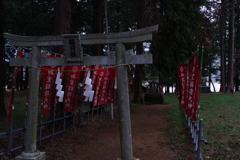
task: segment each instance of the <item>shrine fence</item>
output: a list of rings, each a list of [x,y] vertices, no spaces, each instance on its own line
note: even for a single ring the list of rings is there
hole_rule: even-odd
[[[191,116],[187,115],[184,109],[182,109],[184,117],[187,123],[187,126],[189,130],[191,136],[193,147],[193,151],[195,152],[196,158],[198,160],[203,160],[203,158],[201,152],[201,147],[202,141],[204,144],[208,144],[208,143],[206,139],[203,135],[203,120],[201,119],[196,121],[192,121],[191,118]]]
[[[43,117],[39,117],[38,128],[38,132],[37,145],[41,145],[44,140],[49,139],[53,139],[56,135],[64,133],[68,130],[87,124],[93,121],[102,116],[110,116],[112,113],[110,104],[103,105],[99,105],[93,108],[89,107],[88,103],[82,103],[82,105],[72,113],[68,113],[64,112],[61,117],[56,114]],[[14,152],[21,152],[24,150],[26,143],[26,118],[22,128],[14,129],[13,125],[18,119],[12,116],[11,124],[10,122],[8,131],[0,133],[0,160],[11,159],[15,156]],[[113,104],[113,109],[116,110],[116,104]]]

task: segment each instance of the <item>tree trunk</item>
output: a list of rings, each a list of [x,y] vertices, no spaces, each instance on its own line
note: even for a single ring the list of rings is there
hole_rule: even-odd
[[[215,86],[211,78],[210,81],[211,82],[213,86],[214,92],[216,92]],[[209,86],[210,88],[210,85]]]
[[[240,10],[237,6],[236,11],[236,13],[235,13],[237,16],[235,20],[236,22],[235,21],[236,26],[235,45],[235,49],[237,52],[235,58],[235,70],[236,72],[234,76],[235,78],[235,91],[238,92],[239,90],[239,72],[240,74],[239,69],[240,69],[238,64],[240,63],[240,57],[239,52],[240,48],[239,44],[240,46],[240,31],[239,33],[240,27],[240,23],[239,16]]]
[[[140,103],[141,99],[142,91],[142,72],[143,66],[141,65],[136,65],[135,75],[134,80],[134,95],[133,102],[138,103]],[[139,8],[140,7],[138,11],[137,23],[137,27],[138,29],[143,28],[146,24],[144,22],[144,13],[146,5],[145,1],[144,0],[140,0],[138,4]],[[137,47],[136,50],[137,54],[142,54],[143,52],[143,45],[144,44],[140,43],[135,46]]]
[[[208,76],[209,80],[209,84],[208,84],[210,87],[211,83],[211,77],[212,65],[212,61],[211,63],[212,59],[211,52],[210,54],[210,58],[209,71],[209,78]]]
[[[0,81],[0,98],[1,96],[0,103],[0,117],[6,117],[7,114],[6,111],[4,103],[4,85],[5,87],[4,79],[6,79],[1,77],[4,77],[4,67],[3,63],[4,63],[3,59],[4,51],[4,38],[3,34],[4,30],[4,22],[3,17],[4,19],[3,12],[4,12],[3,9],[4,9],[3,4],[3,0],[0,0],[0,78],[1,76]]]
[[[234,24],[235,23],[234,19],[235,15],[234,8],[234,0],[231,0],[230,16],[229,25],[229,48],[228,65],[228,79],[226,94],[233,93],[234,93],[234,78],[233,74],[234,66],[234,37],[235,33]]]
[[[220,85],[221,83],[220,90],[221,92],[225,92],[226,90],[226,66],[225,49],[225,31],[226,33],[225,26],[225,20],[226,22],[225,15],[224,6],[223,4],[224,0],[222,0],[221,10],[222,12],[221,11],[220,22],[220,47],[221,63],[221,69],[220,67],[221,71],[221,78]]]
[[[55,18],[55,22],[54,31],[55,35],[70,34],[71,18],[71,5],[70,0],[57,0],[56,3]],[[57,105],[56,110],[57,108],[56,113],[57,115],[61,115],[63,111],[63,103],[59,103],[58,101]],[[53,51],[60,54],[64,54],[64,50],[63,46],[53,47]],[[63,77],[63,85],[66,81],[66,77],[67,76]],[[63,90],[65,87],[66,86],[63,86]],[[53,106],[52,107],[53,109]]]
[[[57,0],[56,2],[55,19],[54,34],[57,35],[66,34],[70,34],[71,18],[71,5],[70,0]],[[63,54],[63,46],[57,46],[59,47],[54,47],[54,52],[61,54]]]
[[[94,11],[93,16],[93,33],[102,33],[103,31],[103,16],[104,0],[93,0]],[[92,55],[97,56],[101,56],[103,51],[102,50],[102,45],[94,45],[92,49]]]
[[[170,88],[168,84],[165,88],[165,93],[170,93],[170,89],[168,88]]]

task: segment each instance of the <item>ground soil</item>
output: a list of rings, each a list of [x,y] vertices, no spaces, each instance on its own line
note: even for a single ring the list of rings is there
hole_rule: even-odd
[[[37,147],[41,151],[46,152],[46,159],[49,160],[116,160],[121,157],[121,153],[118,117],[117,119],[117,113],[115,119],[111,121],[110,116],[105,116],[87,124],[70,130],[62,135],[56,136],[53,140],[45,141],[42,145]],[[133,145],[133,156],[142,160],[160,160],[195,159],[191,144],[183,145],[185,144],[179,145],[181,147],[176,147],[176,142],[170,140],[167,131],[171,130],[171,121],[167,117],[168,110],[171,105],[139,105],[131,110],[132,137]],[[184,155],[178,155],[180,150],[185,149]]]

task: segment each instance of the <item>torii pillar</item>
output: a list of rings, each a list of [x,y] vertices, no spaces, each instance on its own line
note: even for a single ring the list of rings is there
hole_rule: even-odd
[[[36,146],[38,110],[38,88],[39,66],[52,66],[85,65],[117,65],[117,76],[118,98],[118,104],[120,116],[120,133],[121,155],[121,160],[134,160],[132,148],[132,138],[131,129],[130,110],[129,95],[127,89],[127,67],[123,65],[127,63],[132,64],[152,64],[152,54],[136,55],[125,55],[125,48],[124,44],[134,44],[142,42],[148,42],[152,40],[152,33],[158,31],[158,25],[153,26],[133,31],[117,33],[81,35],[79,39],[80,35],[76,34],[52,36],[30,37],[32,36],[20,36],[4,33],[4,37],[9,40],[11,45],[21,47],[32,47],[31,57],[19,58],[11,58],[10,63],[11,66],[31,66],[30,77],[30,89],[29,87],[30,96],[28,102],[28,111],[27,128],[26,132],[27,136],[26,143],[26,147],[22,154],[16,157],[16,160],[45,160],[45,153],[38,151]],[[80,47],[76,46],[76,54],[73,54],[71,48],[69,51],[66,45],[66,38],[74,39],[76,45],[81,42],[81,45],[98,45],[115,44],[116,56],[87,56],[83,57],[80,53]],[[57,46],[61,46],[65,45],[66,52],[65,57],[51,58],[42,57],[40,51],[42,47]]]

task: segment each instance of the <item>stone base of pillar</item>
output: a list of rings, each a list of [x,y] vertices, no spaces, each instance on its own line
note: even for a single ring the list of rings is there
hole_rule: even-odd
[[[35,151],[37,152],[31,153],[22,152],[22,154],[16,157],[15,160],[46,160],[46,156],[45,152]]]

